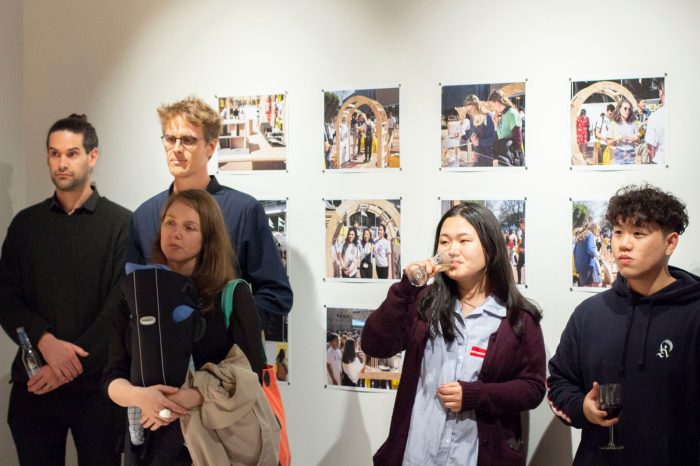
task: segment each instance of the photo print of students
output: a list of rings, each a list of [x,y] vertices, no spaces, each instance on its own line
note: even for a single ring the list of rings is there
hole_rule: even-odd
[[[334,307],[326,306],[326,342],[324,364],[324,384],[330,388],[340,388],[358,391],[389,390],[397,390],[400,378],[403,358],[402,353],[386,358],[375,358],[366,356],[362,350],[361,334],[366,320],[374,310],[365,308],[347,307]]]
[[[570,122],[571,146],[571,160],[572,166],[614,169],[623,169],[643,167],[665,167],[667,163],[667,150],[666,131],[667,121],[665,101],[665,77],[591,81],[577,81],[571,83]]]
[[[501,226],[501,233],[508,250],[509,258],[512,267],[514,279],[518,285],[526,286],[526,240],[525,199],[516,200],[441,200],[441,215],[444,215],[450,208],[461,203],[468,202],[473,202],[481,204],[491,211],[498,220]]]
[[[326,231],[325,240],[326,264],[325,279],[335,279],[347,281],[384,279],[393,280],[401,278],[400,219],[400,200],[324,200]]]
[[[442,86],[441,123],[441,165],[444,169],[453,170],[490,167],[504,167],[523,166],[525,162],[525,82],[458,85]]]
[[[399,119],[399,87],[393,88],[328,91],[324,91],[324,130],[323,135],[324,169],[359,169],[400,168]]]
[[[278,365],[277,377],[279,381],[289,381],[288,352],[288,315],[271,315],[268,322],[264,324],[265,344],[265,350],[268,363]],[[265,211],[272,234],[285,270],[288,270],[288,261],[287,200],[259,200]]]
[[[605,218],[608,201],[586,200],[573,200],[572,205],[572,287],[580,290],[597,291],[610,287],[617,275],[617,267],[613,258],[611,246],[612,227]]]
[[[218,108],[222,121],[222,129],[219,138],[218,165],[220,173],[232,172],[270,170],[285,170],[287,157],[286,142],[286,94],[272,94],[266,95],[227,97],[218,97]]]

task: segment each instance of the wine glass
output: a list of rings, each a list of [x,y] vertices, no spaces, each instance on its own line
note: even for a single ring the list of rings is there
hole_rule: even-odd
[[[607,412],[606,420],[614,419],[620,415],[622,408],[622,385],[618,383],[608,383],[599,385],[599,391],[597,401],[600,409]],[[608,444],[598,447],[603,450],[617,450],[625,448],[621,445],[616,445],[614,441],[614,426],[610,425],[609,428],[609,439]]]
[[[418,263],[413,263],[408,266],[406,270],[410,283],[417,287],[424,286],[427,282],[429,277],[428,276],[426,268],[422,265]],[[443,272],[449,270],[451,262],[451,259],[447,251],[438,252],[438,253],[430,259],[433,263],[436,269],[436,272]]]

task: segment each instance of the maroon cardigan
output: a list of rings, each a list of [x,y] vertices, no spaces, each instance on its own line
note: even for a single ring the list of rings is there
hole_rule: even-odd
[[[462,411],[475,409],[479,442],[478,465],[526,465],[525,439],[521,437],[521,412],[537,407],[545,395],[545,371],[546,357],[541,329],[529,313],[522,311],[522,337],[515,336],[506,318],[490,337],[488,351],[478,378],[475,382],[460,382],[463,394]],[[404,276],[401,282],[392,285],[384,302],[367,320],[362,333],[361,346],[364,352],[374,357],[386,358],[405,350],[403,369],[394,407],[388,438],[374,456],[374,465],[390,466],[402,464],[422,362],[424,350],[429,334],[428,324],[418,317],[417,308],[419,297],[431,287],[415,288]]]

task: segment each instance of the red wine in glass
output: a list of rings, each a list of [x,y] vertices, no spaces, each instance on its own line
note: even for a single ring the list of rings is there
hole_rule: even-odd
[[[605,420],[610,420],[619,417],[622,410],[622,406],[621,404],[617,405],[613,405],[609,404],[603,409],[608,412],[607,413]]]
[[[600,409],[607,412],[606,420],[613,419],[619,416],[622,410],[622,385],[618,383],[600,384],[597,402]],[[609,439],[608,444],[598,447],[603,450],[616,450],[623,449],[623,446],[615,444],[614,439],[614,426],[609,426]]]

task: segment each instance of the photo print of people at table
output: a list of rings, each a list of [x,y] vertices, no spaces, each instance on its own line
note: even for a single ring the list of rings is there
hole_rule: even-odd
[[[598,291],[610,287],[617,275],[617,267],[613,257],[611,247],[612,227],[605,217],[608,202],[595,200],[573,200],[572,205],[572,286],[590,291]]]
[[[222,121],[222,129],[219,137],[218,160],[219,171],[223,173],[232,172],[270,170],[285,170],[287,157],[286,142],[286,93],[265,95],[226,97],[218,97],[218,108]]]
[[[442,86],[441,120],[441,165],[444,169],[453,170],[489,167],[504,167],[523,166],[525,162],[525,82],[458,85]]]
[[[288,328],[288,315],[272,314],[263,329],[265,337],[265,352],[268,363],[277,364],[278,368],[284,366],[282,371],[277,370],[277,380],[282,381],[290,381],[287,358]],[[285,271],[288,271],[288,240],[287,217],[287,200],[259,200],[260,204],[263,206],[274,241],[278,249]],[[280,357],[284,360],[280,364]]]
[[[665,167],[667,163],[665,88],[665,77],[590,81],[575,81],[571,83],[570,119],[571,123],[571,162],[573,166],[622,169],[634,167]]]
[[[401,279],[400,222],[400,200],[324,200],[325,210],[326,234],[325,246],[326,254],[326,279],[354,280],[390,280]]]
[[[441,215],[443,215],[453,207],[461,203],[470,202],[484,206],[491,211],[499,222],[502,236],[507,248],[509,262],[510,262],[516,284],[526,286],[525,251],[525,207],[526,201],[523,199],[513,199],[509,200],[441,200]]]
[[[399,119],[399,87],[394,88],[370,89],[357,89],[337,91],[324,91],[324,169],[373,169],[400,168]]]
[[[326,310],[327,314],[326,337],[326,356],[324,364],[324,381],[327,387],[351,389],[359,391],[378,390],[397,390],[399,382],[403,358],[403,352],[386,358],[374,358],[366,356],[362,349],[361,333],[366,320],[374,310],[366,308],[333,307],[327,306]]]

